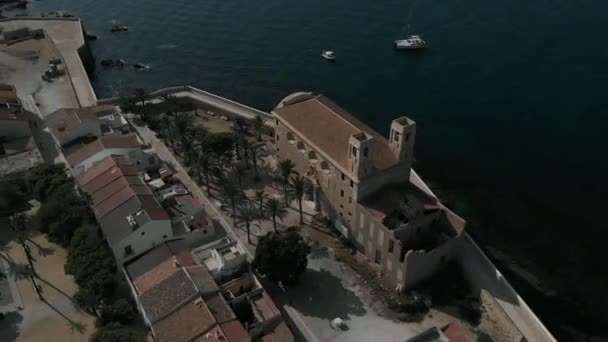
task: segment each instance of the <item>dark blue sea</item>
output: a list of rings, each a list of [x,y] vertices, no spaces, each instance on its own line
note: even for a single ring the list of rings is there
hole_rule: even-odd
[[[60,11],[82,17],[88,31],[101,37],[90,45],[96,58],[119,58],[152,66],[146,71],[97,69],[92,81],[100,99],[137,87],[153,90],[168,86],[188,84],[269,111],[283,96],[300,89],[324,93],[376,129],[386,133],[392,117],[407,115],[418,122],[417,168],[469,222],[470,232],[488,249],[501,251],[494,256],[524,297],[555,332],[569,326],[598,335],[593,321],[575,313],[583,307],[604,311],[593,316],[607,317],[607,276],[604,251],[608,225],[605,216],[608,205],[608,165],[606,135],[608,124],[608,1],[596,0],[403,0],[263,1],[241,0],[44,0],[30,4],[27,14]],[[429,47],[424,53],[397,52],[392,47],[392,40],[399,37],[408,23],[428,41]],[[339,59],[333,65],[319,57],[324,49],[334,49]],[[114,23],[128,25],[132,31],[118,34],[108,33]],[[537,280],[508,270],[529,269]]]

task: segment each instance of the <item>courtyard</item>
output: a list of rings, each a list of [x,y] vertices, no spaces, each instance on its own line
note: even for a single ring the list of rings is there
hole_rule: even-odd
[[[0,309],[4,314],[4,319],[0,320],[0,334],[2,341],[87,341],[95,328],[95,318],[84,311],[78,309],[72,297],[78,288],[72,277],[64,273],[64,265],[66,258],[66,250],[51,242],[42,234],[32,231],[26,233],[26,243],[30,248],[36,273],[35,280],[39,287],[41,294],[41,299],[35,290],[31,280],[24,272],[27,259],[23,248],[17,241],[17,234],[10,227],[8,218],[4,217],[0,219],[0,228],[3,232],[0,236],[0,263],[6,276],[0,283]]]

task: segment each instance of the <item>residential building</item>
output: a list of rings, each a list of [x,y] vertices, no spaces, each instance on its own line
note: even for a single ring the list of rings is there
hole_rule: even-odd
[[[78,139],[85,137],[99,137],[102,135],[101,126],[101,122],[94,111],[89,108],[63,108],[52,113],[45,118],[46,124],[58,148],[60,148]]]
[[[45,119],[48,130],[54,138],[56,145],[60,148],[70,143],[86,137],[99,137],[103,135],[120,134],[126,134],[131,131],[128,124],[127,120],[120,114],[115,106],[107,105],[79,108],[62,108],[48,115]]]
[[[247,255],[245,250],[237,243],[226,237],[199,247],[192,250],[192,253],[198,262],[206,266],[212,276],[219,281],[231,277],[232,275],[241,271],[247,266]]]
[[[222,329],[205,303],[204,298],[213,296],[219,290],[204,266],[196,265],[189,253],[182,248],[178,242],[168,242],[151,249],[125,265],[124,272],[140,312],[156,341],[228,341]]]
[[[140,171],[154,168],[158,168],[160,163],[159,159],[152,149],[146,148],[135,133],[130,133],[125,135],[107,135],[96,138],[94,140],[75,143],[63,148],[64,155],[73,175],[77,176],[91,167],[97,162],[109,156],[116,155],[124,156],[130,162]]]
[[[11,85],[0,84],[0,138],[4,141],[30,137],[31,135],[29,116],[27,112],[23,110],[19,99],[17,95],[15,87]]]
[[[77,181],[81,190],[89,196],[90,205],[94,212],[101,228],[116,259],[119,263],[135,256],[144,251],[173,237],[173,231],[170,217],[157,200],[148,185],[143,182],[136,167],[124,156],[115,156],[111,155],[102,159],[77,177]]]
[[[219,287],[205,265],[198,264],[195,258],[189,252],[183,240],[174,240],[155,247],[124,264],[124,272],[140,312],[156,341],[211,341],[248,342],[253,340],[293,342],[293,336],[283,321],[279,311],[264,291],[255,277],[247,273]]]
[[[276,131],[275,138],[276,147],[279,158],[292,160],[296,165],[296,171],[310,180],[312,190],[307,197],[313,201],[315,210],[330,218],[339,232],[355,243],[358,249],[379,266],[388,279],[392,281],[396,289],[409,289],[427,278],[454,256],[456,241],[463,234],[465,221],[445,207],[430,193],[410,182],[414,157],[414,146],[416,135],[416,123],[405,116],[392,121],[388,139],[366,125],[324,96],[301,92],[286,96],[274,110]]]

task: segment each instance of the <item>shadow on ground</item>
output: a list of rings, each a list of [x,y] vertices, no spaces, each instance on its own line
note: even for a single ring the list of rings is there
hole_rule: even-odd
[[[286,304],[291,306],[305,316],[310,316],[329,320],[339,317],[343,319],[349,319],[349,315],[362,316],[366,314],[366,310],[363,303],[353,291],[344,287],[341,280],[325,269],[317,270],[309,269],[302,275],[298,285],[287,289],[286,298]]]
[[[5,314],[3,318],[0,318],[0,339],[3,341],[15,341],[20,334],[19,329],[19,324],[23,321],[23,317],[20,313],[16,312],[12,312]]]

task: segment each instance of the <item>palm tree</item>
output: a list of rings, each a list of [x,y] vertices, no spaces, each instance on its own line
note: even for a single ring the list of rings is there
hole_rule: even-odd
[[[214,161],[210,153],[208,153],[205,151],[199,151],[197,157],[197,162],[193,166],[193,170],[200,176],[201,174],[204,178],[208,196],[211,196],[210,174],[212,173],[215,167]]]
[[[255,191],[254,196],[255,200],[259,203],[259,207],[260,217],[263,217],[264,215],[263,209],[264,201],[268,198],[268,194],[262,189],[263,190],[259,190]]]
[[[148,95],[146,91],[142,88],[138,88],[133,91],[133,96],[135,101],[140,104],[141,107],[140,112],[140,117],[144,122],[146,118],[146,102],[148,99]]]
[[[179,102],[176,96],[172,94],[168,94],[163,96],[163,103],[165,106],[166,114],[170,116],[173,116],[179,107]]]
[[[303,197],[309,188],[308,179],[299,175],[297,175],[291,178],[290,187],[291,192],[298,202],[299,208],[300,220],[300,224],[304,224],[303,216],[302,203]]]
[[[259,178],[258,166],[257,162],[263,158],[264,154],[263,148],[262,150],[263,145],[259,144],[251,144],[249,150],[249,156],[251,159],[252,164],[254,169],[254,180],[255,182],[259,181],[260,177]]]
[[[266,201],[266,207],[268,211],[268,213],[272,218],[273,225],[275,233],[276,232],[278,232],[277,228],[276,219],[278,218],[282,221],[285,216],[287,215],[287,211],[285,207],[281,204],[279,200],[275,198],[271,198]]]
[[[241,192],[231,183],[225,183],[222,188],[222,195],[230,201],[230,204],[232,212],[234,223],[236,224],[237,217],[236,216],[236,211],[238,196]]]
[[[251,234],[250,229],[251,223],[257,219],[258,215],[258,211],[256,207],[252,203],[247,201],[242,204],[244,205],[239,206],[238,211],[238,216],[239,220],[243,222],[245,225],[247,233],[247,240],[250,245],[251,243]]]
[[[245,164],[244,166],[243,162],[238,161],[231,166],[231,174],[235,176],[236,176],[237,180],[238,188],[242,193],[242,178],[245,173],[246,169]]]
[[[173,148],[175,147],[175,136],[173,128],[173,122],[171,118],[167,115],[163,115],[160,120],[160,125],[161,125],[160,129],[162,133],[161,133],[164,141],[169,144],[170,147]]]
[[[280,161],[277,166],[278,170],[278,175],[283,186],[283,195],[284,193],[285,206],[289,206],[288,191],[288,186],[290,181],[290,177],[295,171],[295,163],[289,159],[285,159]]]
[[[266,120],[267,119],[265,119],[259,115],[257,115],[252,121],[252,125],[257,135],[257,139],[258,141],[262,141],[262,134]]]
[[[241,159],[241,150],[245,144],[244,140],[250,135],[248,123],[245,119],[239,117],[235,119],[235,120],[231,127],[234,138],[235,146],[235,150],[237,159]]]

